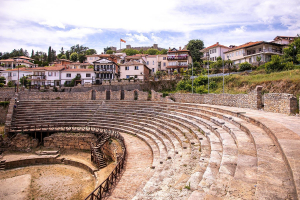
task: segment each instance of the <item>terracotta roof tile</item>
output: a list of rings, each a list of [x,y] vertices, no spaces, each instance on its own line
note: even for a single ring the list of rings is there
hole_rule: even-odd
[[[259,41],[255,42],[249,42],[236,47],[232,48],[225,52],[223,53],[225,53],[237,50],[243,48],[257,44],[264,42],[262,41]]]
[[[63,72],[92,72],[95,70],[93,69],[67,69],[63,70]]]
[[[217,44],[212,45],[201,50],[202,51],[216,47],[222,47],[230,49],[229,48],[229,47],[222,45],[219,44],[219,43],[215,43]]]

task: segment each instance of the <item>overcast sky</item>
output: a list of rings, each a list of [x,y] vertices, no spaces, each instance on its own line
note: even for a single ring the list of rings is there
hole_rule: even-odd
[[[126,44],[122,43],[122,49],[127,44],[134,46],[151,46],[155,43],[164,48],[184,46],[190,39],[202,39],[206,47],[218,42],[224,45],[237,45],[252,41],[270,41],[279,35],[290,36],[295,36],[300,33],[300,5],[299,0],[241,0],[237,1],[229,0],[216,0],[212,1],[196,0],[153,0],[149,1],[139,0],[81,0],[0,0],[0,52],[4,52],[22,48],[31,53],[31,49],[47,52],[50,45],[58,52],[62,46],[66,50],[72,46],[78,44],[96,49],[98,53],[102,52],[104,47],[113,46],[120,48],[120,38],[126,40]]]

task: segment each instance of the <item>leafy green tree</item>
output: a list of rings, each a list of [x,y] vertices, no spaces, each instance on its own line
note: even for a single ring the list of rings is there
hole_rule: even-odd
[[[147,54],[152,55],[156,55],[160,52],[156,49],[151,48],[147,50],[146,53]]]
[[[126,53],[127,57],[128,56],[134,55],[139,53],[139,51],[134,49],[124,49],[122,52]]]
[[[66,59],[68,59],[69,61],[70,57],[70,52],[68,51],[66,51],[65,56],[66,54]]]
[[[74,62],[76,62],[78,59],[78,54],[75,52],[70,55],[70,60]]]
[[[195,61],[201,62],[200,56],[203,54],[199,51],[202,50],[204,48],[204,44],[202,40],[197,39],[195,40],[190,40],[188,43],[187,48],[190,52],[192,56],[194,62]]]
[[[89,69],[93,69],[95,67],[93,65],[89,65],[88,68]]]
[[[291,43],[290,43],[288,47],[283,50],[284,53],[283,58],[285,62],[292,62],[296,64],[298,63],[299,65],[300,61],[297,60],[297,55],[300,54],[300,37],[298,37]]]
[[[60,59],[67,59],[66,55],[60,55]]]
[[[284,69],[285,65],[284,65],[282,57],[278,55],[272,55],[271,57],[271,61],[267,63],[265,63],[265,69],[267,73],[275,72],[278,71],[282,71]]]
[[[139,54],[144,54],[144,49],[140,49],[139,52]]]
[[[240,64],[239,67],[239,71],[251,70],[252,68],[251,64],[247,62],[244,62]]]
[[[116,51],[109,50],[108,51],[107,49],[106,54],[112,54]]]
[[[217,56],[217,61],[222,60],[221,56],[219,56],[218,58]]]
[[[20,83],[24,86],[31,85],[31,81],[27,79],[29,78],[26,76],[24,76],[20,78]]]
[[[162,55],[164,54],[167,54],[168,49],[167,51],[167,49],[163,49],[158,53]]]
[[[8,87],[14,87],[14,83],[11,81],[10,80],[7,84]]]
[[[0,84],[4,84],[3,85],[7,82],[6,81],[5,77],[0,77]]]
[[[260,64],[262,57],[261,56],[257,56],[256,59],[257,63],[258,61],[258,66],[260,66]]]
[[[86,56],[83,54],[79,54],[78,57],[79,62],[82,63],[86,60]]]
[[[97,54],[97,51],[94,49],[89,49],[86,51],[86,55],[90,55]]]

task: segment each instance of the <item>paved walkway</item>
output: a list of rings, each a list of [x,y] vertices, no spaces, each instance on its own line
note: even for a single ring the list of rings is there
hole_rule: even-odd
[[[115,199],[132,199],[137,193],[139,191],[143,188],[146,183],[151,177],[154,172],[154,170],[150,168],[152,164],[152,154],[150,148],[146,144],[146,143],[139,139],[130,135],[126,134],[122,134],[123,138],[124,137],[127,150],[127,158],[126,163],[125,170],[121,178],[116,187],[112,192],[112,194],[109,198],[110,200]]]

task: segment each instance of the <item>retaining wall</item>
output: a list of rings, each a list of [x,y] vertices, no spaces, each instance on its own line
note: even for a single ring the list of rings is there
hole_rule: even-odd
[[[90,90],[86,92],[20,92],[19,95],[19,100],[56,100],[54,99],[60,100],[58,99],[67,100],[91,100],[91,90]]]
[[[297,99],[294,95],[290,94],[282,93],[266,93],[268,94],[264,94],[264,110],[270,112],[278,113],[291,114],[295,114],[297,111],[298,107],[297,103]]]
[[[261,93],[262,87],[257,85],[256,89],[248,94],[204,94],[178,93],[170,94],[170,98],[171,96],[176,102],[189,103],[207,104],[218,105],[236,107],[247,108],[256,109],[260,109],[262,106],[262,100]]]
[[[6,118],[8,111],[9,105],[5,106],[0,105],[0,124],[4,124],[6,122]]]
[[[54,134],[50,135],[52,136],[46,137],[44,139],[44,146],[47,147],[54,147],[68,149],[73,149],[90,150],[90,146],[91,142],[95,143],[97,139],[96,139],[95,135],[91,134],[81,134],[63,133],[58,133]]]
[[[15,88],[0,88],[0,101],[8,101],[12,98],[14,97],[15,93]]]

